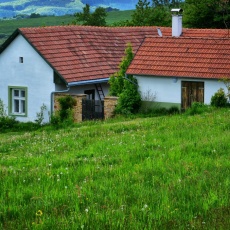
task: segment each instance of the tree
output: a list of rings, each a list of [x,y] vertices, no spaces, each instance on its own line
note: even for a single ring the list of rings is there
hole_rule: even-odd
[[[82,22],[83,25],[100,26],[106,26],[106,20],[107,13],[105,9],[101,7],[96,8],[96,9],[92,14],[90,11],[90,5],[88,4],[87,3],[85,7],[83,7],[83,12],[80,12],[75,14],[76,20],[78,22]]]
[[[146,0],[139,0],[136,6],[136,9],[132,16],[131,23],[135,26],[152,26],[150,25],[159,26],[170,26],[171,24],[171,19],[170,8],[175,7],[179,7],[181,3],[181,0],[152,0],[152,6],[150,6],[150,2]]]
[[[132,23],[136,26],[146,26],[152,24],[150,23],[151,19],[150,20],[152,8],[150,6],[150,2],[149,2],[146,0],[139,0],[136,6],[136,10],[134,12],[132,16]]]
[[[119,97],[118,102],[118,106],[117,104],[116,111],[117,113],[126,114],[134,113],[138,111],[140,107],[141,103],[141,97],[138,88],[137,80],[132,76],[125,77],[128,67],[133,59],[134,55],[133,53],[131,44],[128,44],[126,49],[125,50],[125,55],[119,65],[119,71],[112,75],[109,80],[110,88],[109,92],[111,96],[117,96]]]
[[[184,23],[187,27],[200,28],[229,28],[230,24],[230,1],[228,0],[186,0],[185,5]]]
[[[134,55],[133,53],[131,44],[129,43],[126,48],[125,51],[125,55],[122,59],[121,63],[119,65],[119,71],[110,76],[110,80],[109,81],[110,87],[109,94],[112,96],[119,96],[123,90],[124,88],[124,77],[128,68],[128,67],[133,59]]]

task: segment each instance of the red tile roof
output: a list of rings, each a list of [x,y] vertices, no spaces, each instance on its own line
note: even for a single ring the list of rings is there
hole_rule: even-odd
[[[189,38],[181,37],[177,38],[169,37],[150,37],[145,39],[145,40],[137,52],[132,62],[127,71],[127,74],[144,75],[185,77],[198,78],[215,78],[230,77],[230,39],[225,39],[221,38],[217,39],[213,38]]]
[[[199,29],[187,28],[183,28],[182,34],[181,37],[199,37],[216,38],[230,38],[230,30],[224,29]],[[162,33],[163,37],[168,36],[172,36],[172,28],[170,27],[159,27]]]
[[[107,78],[118,70],[118,66],[124,54],[125,49],[128,42],[132,43],[133,51],[136,52],[143,39],[148,35],[157,36],[157,32],[156,27],[103,27],[81,26],[54,26],[52,27],[26,28],[20,28],[19,31],[46,60],[68,83],[81,81]]]

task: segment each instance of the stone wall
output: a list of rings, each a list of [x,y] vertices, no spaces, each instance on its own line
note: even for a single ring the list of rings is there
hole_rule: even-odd
[[[54,95],[54,111],[56,111],[60,110],[60,105],[58,101],[58,98],[70,95],[76,100],[76,104],[73,109],[74,111],[74,122],[81,122],[82,120],[82,100],[85,99],[86,99],[87,95],[85,94],[76,94],[78,95],[64,94],[58,93]],[[115,105],[116,107],[118,98],[116,97],[105,97],[104,100],[104,118],[105,120],[109,118],[113,117],[114,113]]]
[[[118,98],[119,97],[115,97],[109,96],[107,97],[105,97],[104,100],[104,118],[105,120],[114,116],[114,111],[117,104]]]

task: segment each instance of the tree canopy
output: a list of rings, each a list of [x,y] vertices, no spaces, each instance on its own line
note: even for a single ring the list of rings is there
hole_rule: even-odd
[[[83,25],[100,26],[106,26],[106,19],[105,21],[107,14],[106,9],[105,9],[102,7],[97,7],[93,13],[90,12],[90,5],[88,4],[86,4],[84,8],[83,6],[83,12],[79,12],[75,14],[76,21],[78,22],[82,22]]]
[[[181,3],[181,0],[152,0],[152,4],[150,1],[146,0],[139,0],[136,6],[136,9],[133,14],[132,17],[130,24],[134,26],[149,26],[153,25],[158,26],[170,26],[171,22],[171,17],[170,8],[175,7],[179,7]]]
[[[200,28],[229,28],[230,24],[230,1],[228,0],[186,0],[185,2],[185,6],[184,23],[187,27]]]

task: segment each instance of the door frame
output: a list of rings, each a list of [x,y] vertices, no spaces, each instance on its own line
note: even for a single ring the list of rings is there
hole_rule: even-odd
[[[193,102],[197,102],[204,103],[204,96],[205,82],[203,81],[181,81],[181,110],[185,110],[191,106]]]

